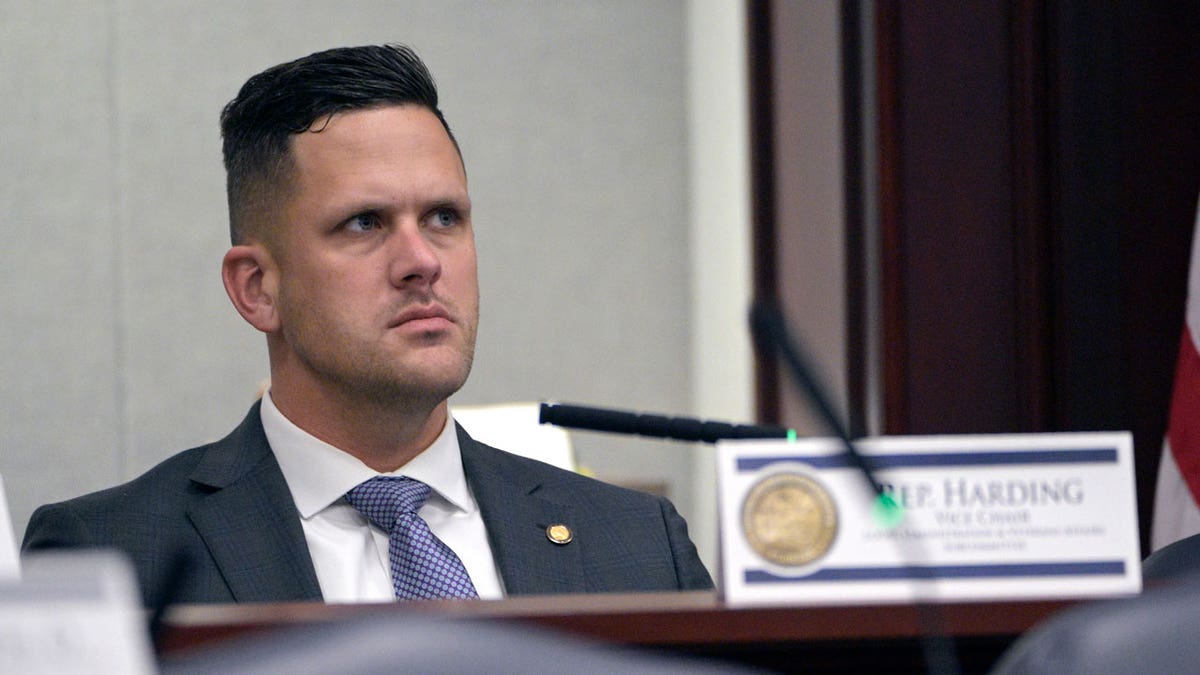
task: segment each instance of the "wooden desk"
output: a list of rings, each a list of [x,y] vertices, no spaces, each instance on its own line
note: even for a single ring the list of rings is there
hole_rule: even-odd
[[[1038,601],[944,604],[922,609],[907,605],[815,607],[728,608],[711,592],[550,596],[526,596],[486,602],[436,601],[399,604],[359,605],[290,604],[177,606],[168,612],[158,646],[161,655],[178,654],[192,647],[251,632],[316,621],[330,621],[371,612],[426,611],[454,617],[526,622],[621,645],[665,649],[743,662],[782,672],[925,672],[920,637],[941,624],[943,634],[952,636],[964,673],[985,673],[1009,644],[1032,625],[1070,605],[1072,601]]]

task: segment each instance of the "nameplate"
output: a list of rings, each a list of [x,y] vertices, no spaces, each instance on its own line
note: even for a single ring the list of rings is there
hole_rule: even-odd
[[[971,600],[1078,598],[1135,594],[1142,588],[1131,435],[1121,432],[871,438],[855,444],[888,494],[901,508],[899,523],[886,521],[864,476],[836,439],[722,442],[718,447],[722,590],[727,604],[825,604]]]

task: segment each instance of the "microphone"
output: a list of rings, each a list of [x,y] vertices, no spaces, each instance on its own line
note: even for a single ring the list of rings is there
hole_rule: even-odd
[[[539,411],[539,423],[579,429],[712,443],[727,439],[796,439],[796,430],[776,426],[744,425],[563,404],[541,403]],[[874,497],[872,512],[877,522],[886,527],[895,527],[903,517],[903,509],[875,477],[869,458],[859,453],[847,430],[790,335],[782,315],[774,305],[759,302],[751,310],[751,330],[763,350],[778,349],[782,354],[791,375],[823,421],[840,442],[846,456],[868,482]],[[936,606],[918,602],[918,620],[925,628],[921,635],[926,662],[931,672],[953,675],[961,672],[952,641],[940,630],[941,618]]]
[[[758,302],[751,308],[751,331],[763,351],[768,352],[777,349],[782,355],[791,375],[824,423],[840,442],[847,457],[859,470],[867,481],[876,497],[877,505],[888,510],[899,509],[898,504],[885,493],[881,484],[875,477],[870,461],[858,451],[847,429],[835,411],[833,405],[824,394],[825,388],[818,383],[813,370],[807,363],[789,332],[781,313],[773,303]]]
[[[903,508],[882,486],[874,475],[869,458],[859,453],[849,434],[801,353],[797,343],[790,334],[781,312],[774,303],[759,301],[752,307],[750,319],[752,333],[761,348],[765,350],[778,349],[783,356],[790,374],[824,422],[840,441],[846,454],[869,483],[875,495],[872,514],[882,527],[895,527],[903,518]],[[922,647],[929,672],[950,675],[962,673],[952,638],[945,633],[939,605],[917,601],[918,620],[923,629],[921,633]],[[920,540],[912,540],[909,558],[915,550],[918,559],[925,559]]]
[[[685,441],[713,443],[726,439],[757,439],[794,438],[794,431],[783,427],[735,424],[684,417],[674,417],[556,403],[541,403],[539,411],[539,423],[578,429],[636,435]]]

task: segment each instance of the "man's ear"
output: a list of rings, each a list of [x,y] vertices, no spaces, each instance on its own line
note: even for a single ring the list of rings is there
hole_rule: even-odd
[[[277,310],[278,272],[268,251],[260,243],[233,246],[225,255],[222,264],[222,279],[228,295],[239,314],[256,329],[268,334],[279,330],[280,321]]]

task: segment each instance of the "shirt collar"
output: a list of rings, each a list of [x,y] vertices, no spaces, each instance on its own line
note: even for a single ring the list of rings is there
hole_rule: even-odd
[[[454,422],[449,414],[441,432],[431,445],[402,467],[391,473],[381,474],[367,466],[353,456],[309,434],[283,415],[274,404],[269,391],[263,394],[261,414],[264,431],[290,490],[301,517],[307,519],[343,498],[346,492],[363,482],[379,475],[407,476],[426,483],[454,510],[470,513],[477,508],[467,486]]]

